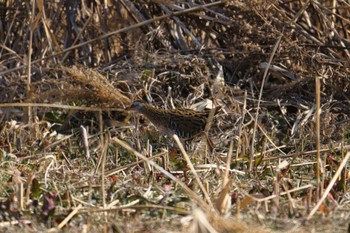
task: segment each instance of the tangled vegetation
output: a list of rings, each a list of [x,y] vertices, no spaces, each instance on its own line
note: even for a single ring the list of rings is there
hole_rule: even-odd
[[[0,2],[0,232],[15,232],[20,229],[29,232],[48,231],[89,232],[344,232],[348,230],[349,204],[350,72],[350,4],[342,0],[316,0],[288,1],[281,0],[213,1],[131,0],[79,1],[7,0]],[[163,135],[143,116],[134,115],[124,109],[137,99],[141,99],[159,108],[219,109],[211,121],[208,137],[213,144],[209,146],[204,137],[194,140],[190,149],[175,138]]]

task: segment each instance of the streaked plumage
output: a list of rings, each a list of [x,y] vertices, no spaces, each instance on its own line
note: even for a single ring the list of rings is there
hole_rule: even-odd
[[[148,119],[163,133],[169,135],[175,134],[184,139],[190,139],[195,137],[199,135],[204,131],[210,111],[196,111],[189,109],[174,109],[168,110],[158,109],[154,107],[149,104],[138,101],[134,101],[128,110],[142,114]]]

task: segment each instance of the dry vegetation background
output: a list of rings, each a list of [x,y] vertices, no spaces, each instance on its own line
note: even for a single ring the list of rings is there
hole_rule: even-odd
[[[347,232],[350,216],[349,170],[348,166],[350,127],[349,121],[350,73],[350,2],[343,0],[271,0],[223,1],[119,0],[91,1],[87,0],[55,1],[3,0],[0,4],[0,232],[27,231],[110,232]],[[214,151],[208,149],[204,140],[194,142],[196,148],[182,153],[176,141],[158,134],[156,128],[140,116],[133,116],[124,110],[135,99],[142,99],[160,108],[184,107],[198,109],[214,106],[220,106],[209,133],[214,145]],[[316,113],[320,107],[319,119]]]

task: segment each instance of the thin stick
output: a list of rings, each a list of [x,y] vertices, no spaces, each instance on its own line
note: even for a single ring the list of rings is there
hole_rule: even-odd
[[[90,152],[89,148],[88,135],[86,128],[82,125],[80,127],[82,136],[83,146],[84,146],[85,158],[88,161],[90,158]]]
[[[192,172],[195,177],[196,180],[206,199],[210,206],[211,207],[213,207],[213,203],[212,203],[209,195],[206,190],[197,173],[191,161],[177,135],[175,134],[174,133],[173,137],[177,144],[184,157],[186,161],[188,166]]]
[[[255,142],[255,137],[257,129],[260,104],[265,83],[268,72],[274,56],[280,44],[283,34],[281,34],[276,43],[272,51],[266,68],[264,72],[263,79],[261,85],[256,111],[255,118],[254,126],[252,138],[250,150],[249,169],[248,169],[250,173],[252,172],[254,159],[254,155],[255,147],[254,148]]]
[[[295,192],[310,188],[314,187],[310,184],[296,188],[288,190],[289,191],[281,192],[280,191],[279,196],[286,195],[286,194]],[[270,200],[276,198],[277,195],[275,194],[272,195],[264,198],[256,198],[252,196],[248,195],[251,197],[256,201],[260,202],[264,202],[268,200]]]
[[[7,107],[43,107],[54,108],[67,109],[74,110],[93,111],[102,111],[100,110],[116,111],[121,110],[121,108],[109,108],[93,107],[75,106],[65,105],[59,104],[55,104],[37,103],[1,103],[0,106],[0,108]]]
[[[342,175],[343,185],[343,193],[347,193],[347,173],[346,169],[345,169]],[[344,145],[344,141],[342,141],[341,146],[341,155],[343,160],[344,158],[344,153],[345,151],[343,145],[344,147],[343,143]]]
[[[323,193],[322,196],[316,205],[312,210],[308,216],[306,220],[310,220],[319,208],[328,195],[330,191],[334,185],[341,173],[343,169],[347,163],[350,157],[350,152],[347,152],[347,153],[344,159],[343,159],[336,172],[326,189]]]
[[[231,203],[229,200],[230,199],[229,194],[228,194],[231,188],[232,182],[229,183],[230,180],[233,180],[231,179],[229,179],[229,174],[233,151],[233,140],[231,140],[230,143],[229,150],[227,154],[227,158],[225,170],[224,171],[223,180],[220,192],[216,201],[216,207],[220,212],[222,214],[227,213],[227,209],[228,210]]]
[[[28,225],[32,223],[32,221],[30,220],[26,220],[22,219],[20,220],[16,220],[8,221],[0,222],[0,228],[7,227],[14,227],[12,226],[17,225],[21,224],[22,227],[24,224]]]
[[[133,210],[138,209],[153,209],[168,210],[182,214],[186,215],[190,215],[192,213],[191,212],[181,207],[174,207],[161,205],[149,204],[145,205],[137,204],[131,204],[133,205],[126,204],[126,205],[115,207],[116,206],[104,208],[93,208],[95,207],[89,208],[83,208],[80,212],[81,214],[90,213],[110,212],[116,212],[114,211],[133,209]]]
[[[242,110],[242,116],[241,120],[239,124],[238,142],[238,144],[236,154],[236,160],[238,160],[238,156],[240,155],[242,148],[242,132],[245,118],[247,110],[246,108],[247,100],[247,90],[245,90],[244,95],[243,105]],[[238,167],[238,162],[237,165]]]
[[[109,138],[108,136],[104,137],[106,138],[101,146],[102,146],[101,154],[102,158],[101,171],[101,190],[102,198],[103,208],[106,208],[106,201],[105,184],[105,169],[106,159],[108,148],[109,142]],[[105,219],[107,216],[108,215],[105,215]]]
[[[233,140],[230,141],[230,142],[228,154],[227,153],[226,169],[225,168],[224,174],[222,188],[223,189],[226,185],[228,183],[229,177],[230,166],[232,158],[233,144]]]
[[[213,143],[209,137],[209,133],[208,133],[212,125],[214,116],[217,108],[212,108],[209,113],[205,127],[204,132],[204,134],[206,141],[211,153],[215,152],[214,151],[214,147]]]
[[[56,227],[58,228],[52,228],[47,232],[55,232],[58,230],[56,229],[61,229],[66,225],[69,220],[73,218],[73,217],[82,207],[81,203],[77,208],[74,208],[72,212]]]
[[[36,1],[34,0],[32,2],[31,23],[29,27],[30,31],[29,36],[28,57],[27,76],[27,98],[29,103],[31,96],[31,66],[32,58],[31,60],[32,53],[33,33],[34,28],[35,30],[34,24],[35,18],[34,20],[35,16]],[[27,119],[29,124],[31,124],[33,119],[32,118],[32,109],[33,108],[29,107],[27,109]]]
[[[103,120],[102,111],[100,108],[99,113],[99,121],[100,137],[101,143],[105,142],[104,141],[103,128]]]
[[[225,164],[225,166],[221,165],[213,164],[198,164],[200,165],[196,165],[195,168],[196,170],[201,169],[217,169],[224,170],[224,172],[227,168]],[[245,175],[247,174],[243,171],[237,170],[238,169],[233,169],[229,168],[228,171],[240,175]]]
[[[317,164],[318,162],[316,169],[316,179],[317,190],[316,194],[317,198],[318,201],[320,197],[323,190],[321,181],[321,175],[320,168],[322,167],[322,163],[320,153],[320,78],[318,77],[316,77],[316,85],[315,89],[316,101],[316,115],[315,119],[316,123],[316,147],[317,153],[316,151],[317,159]]]

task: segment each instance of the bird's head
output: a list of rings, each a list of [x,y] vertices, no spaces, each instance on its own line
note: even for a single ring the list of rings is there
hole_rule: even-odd
[[[139,100],[135,101],[126,109],[129,111],[137,112],[141,112],[144,108],[144,105],[145,103]]]

